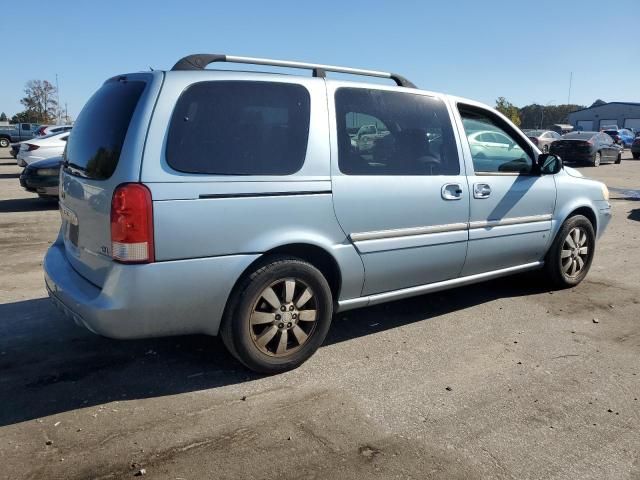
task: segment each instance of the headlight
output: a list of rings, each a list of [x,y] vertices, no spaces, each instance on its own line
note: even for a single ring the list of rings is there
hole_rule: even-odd
[[[44,169],[40,169],[36,170],[36,175],[41,176],[58,176],[60,171],[59,169],[49,168],[42,168]]]
[[[601,187],[604,200],[608,201],[609,199],[609,191],[607,186],[603,183],[602,182]]]

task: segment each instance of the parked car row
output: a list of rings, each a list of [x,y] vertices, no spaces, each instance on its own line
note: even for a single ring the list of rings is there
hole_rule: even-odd
[[[17,158],[20,147],[23,142],[33,139],[42,138],[57,134],[66,132],[72,130],[72,125],[43,125],[28,123],[19,124],[7,127],[0,127],[0,147],[4,148],[11,147],[10,153],[13,158]]]
[[[571,132],[561,136],[555,132],[548,130],[523,130],[533,143],[537,145],[539,149],[545,153],[549,153],[560,156],[564,161],[585,163],[596,167],[603,163],[620,163],[622,158],[622,152],[628,141],[627,132],[616,137],[618,130],[598,132],[580,131]],[[634,141],[629,141],[629,147]],[[627,129],[621,129],[626,131],[632,133]]]

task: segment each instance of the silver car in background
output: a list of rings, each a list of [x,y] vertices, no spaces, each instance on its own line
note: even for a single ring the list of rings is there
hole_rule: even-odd
[[[550,149],[550,146],[553,142],[562,138],[562,136],[556,132],[551,130],[524,130],[524,132],[531,141],[544,153],[548,153]]]
[[[203,54],[184,57],[170,70],[117,75],[105,82],[82,109],[69,138],[60,183],[61,230],[44,261],[45,282],[51,298],[72,320],[96,333],[117,339],[200,333],[221,336],[228,350],[247,367],[260,372],[275,373],[298,367],[324,343],[334,313],[464,285],[524,271],[543,269],[548,286],[568,288],[584,280],[611,214],[606,186],[562,165],[561,158],[541,153],[511,121],[490,107],[472,100],[421,90],[398,74],[255,58]],[[313,77],[204,69],[210,63],[223,61],[309,69]],[[326,78],[326,71],[392,79],[394,86]],[[351,136],[367,125],[376,125],[376,142],[363,149]],[[478,132],[490,132],[495,144],[477,148]]]

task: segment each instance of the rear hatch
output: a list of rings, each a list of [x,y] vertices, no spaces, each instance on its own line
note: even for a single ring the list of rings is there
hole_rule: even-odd
[[[111,256],[111,238],[110,219],[111,203],[114,190],[119,184],[139,181],[144,141],[154,103],[162,81],[162,72],[118,76],[107,80],[85,105],[71,131],[64,157],[60,189],[60,209],[62,220],[62,230],[67,258],[75,270],[92,283],[101,287],[113,263]]]

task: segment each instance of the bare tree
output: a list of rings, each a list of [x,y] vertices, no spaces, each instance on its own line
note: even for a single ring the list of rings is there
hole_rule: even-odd
[[[56,95],[57,91],[55,86],[47,80],[29,80],[25,86],[25,97],[19,101],[25,106],[25,112],[37,122],[43,124],[55,123],[58,113],[58,104],[56,100]]]

